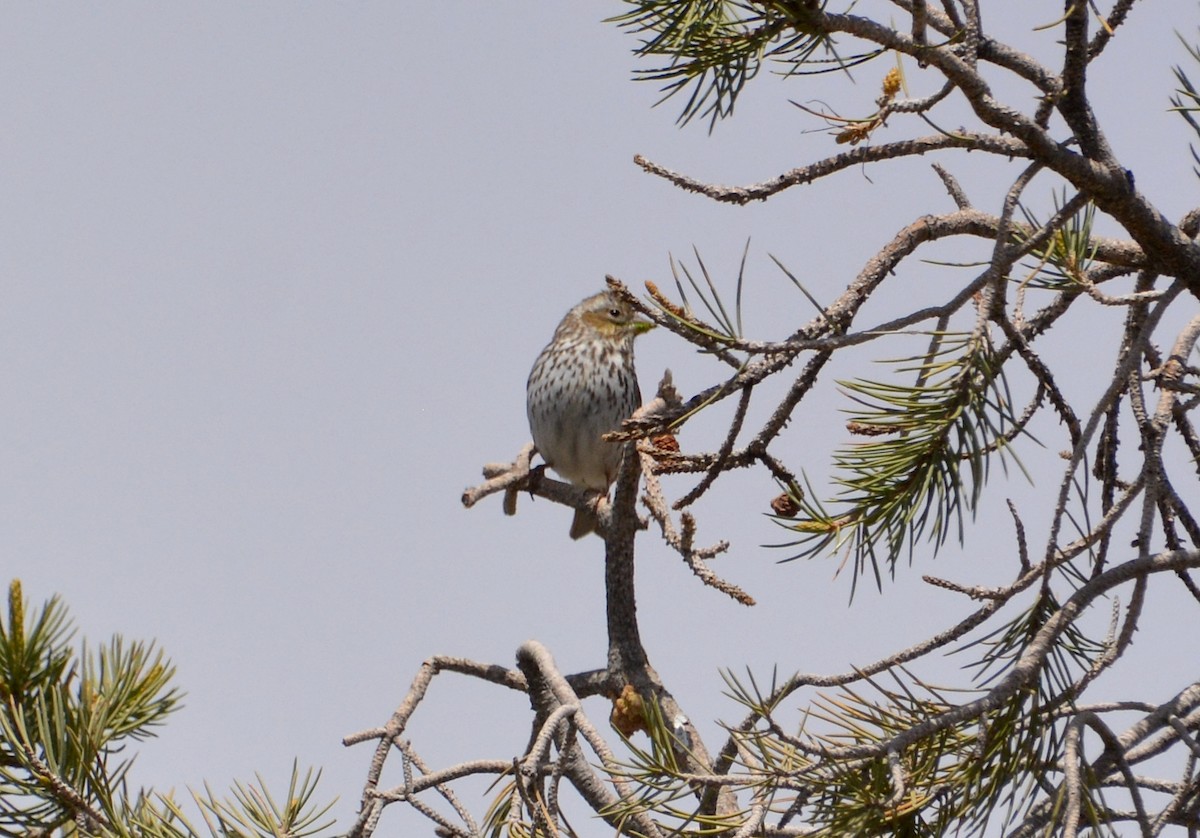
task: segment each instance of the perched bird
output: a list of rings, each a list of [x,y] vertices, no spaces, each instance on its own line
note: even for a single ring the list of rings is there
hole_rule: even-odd
[[[634,310],[608,290],[586,298],[567,313],[534,364],[527,383],[527,413],[534,443],[548,465],[572,484],[604,493],[616,478],[622,455],[622,444],[604,441],[601,435],[617,429],[642,403],[634,365],[633,346],[635,337],[654,327],[653,323],[636,317]],[[577,510],[569,533],[575,540],[597,529],[595,512]]]

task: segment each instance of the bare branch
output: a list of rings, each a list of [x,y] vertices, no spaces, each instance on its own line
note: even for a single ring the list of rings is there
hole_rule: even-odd
[[[710,185],[657,164],[640,155],[634,156],[634,163],[648,173],[662,178],[687,191],[697,193],[717,201],[738,204],[745,204],[755,200],[764,200],[793,186],[808,184],[834,173],[868,163],[921,155],[945,149],[970,149],[998,155],[1007,158],[1029,156],[1021,144],[1008,138],[965,132],[951,135],[935,135],[874,146],[862,146],[819,162],[794,169],[763,182],[743,187]]]

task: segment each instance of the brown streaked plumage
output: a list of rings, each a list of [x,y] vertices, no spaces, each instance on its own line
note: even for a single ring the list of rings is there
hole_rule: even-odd
[[[584,300],[567,313],[534,364],[527,383],[527,413],[534,442],[547,464],[570,483],[605,493],[616,477],[622,454],[622,445],[604,441],[602,435],[618,428],[642,403],[634,365],[633,349],[634,339],[655,325],[635,316],[634,310],[607,290]],[[596,529],[595,513],[576,511],[570,533],[575,540]]]

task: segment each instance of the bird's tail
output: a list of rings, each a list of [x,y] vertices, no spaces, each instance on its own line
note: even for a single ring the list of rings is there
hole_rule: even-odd
[[[572,539],[577,540],[597,530],[599,522],[594,510],[589,506],[588,508],[575,510],[574,516],[569,534]]]

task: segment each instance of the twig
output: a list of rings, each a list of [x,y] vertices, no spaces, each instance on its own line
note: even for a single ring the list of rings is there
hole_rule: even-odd
[[[684,512],[681,517],[681,529],[677,531],[671,519],[669,509],[656,473],[656,463],[652,451],[638,447],[642,458],[646,487],[642,500],[654,520],[659,524],[664,541],[681,556],[692,571],[703,583],[718,590],[744,605],[753,606],[756,600],[737,586],[722,579],[707,566],[707,561],[728,549],[729,545],[726,540],[705,548],[695,548],[693,542],[695,531],[695,520],[689,513]]]

